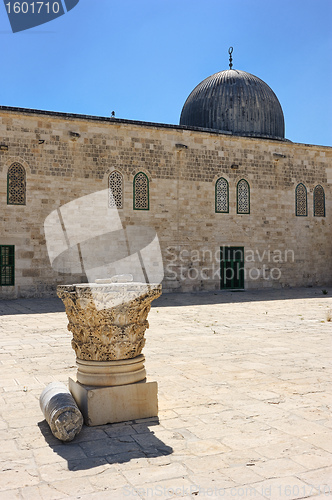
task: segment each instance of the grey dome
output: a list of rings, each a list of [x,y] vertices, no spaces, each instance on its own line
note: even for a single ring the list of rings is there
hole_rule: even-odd
[[[202,81],[190,94],[183,107],[180,119],[180,125],[207,128],[231,133],[237,135],[260,137],[267,137],[278,139],[284,139],[284,118],[282,109],[277,97],[269,86],[259,78],[249,73],[238,70],[230,69],[216,73]]]

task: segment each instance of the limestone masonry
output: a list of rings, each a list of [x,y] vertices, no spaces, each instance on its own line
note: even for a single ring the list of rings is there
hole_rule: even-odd
[[[164,267],[163,291],[210,290],[224,288],[248,288],[331,285],[332,148],[294,143],[286,140],[240,136],[194,127],[146,123],[112,118],[105,118],[14,108],[0,107],[0,191],[1,217],[0,222],[1,298],[55,296],[57,285],[87,282],[84,272],[69,274],[52,269],[47,252],[43,223],[50,212],[79,197],[111,188],[123,228],[139,226],[153,229],[158,235]]]

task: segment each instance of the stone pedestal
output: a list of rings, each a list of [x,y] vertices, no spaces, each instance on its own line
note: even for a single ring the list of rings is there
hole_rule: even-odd
[[[161,285],[129,282],[125,283],[103,283],[58,286],[57,291],[58,295],[64,302],[69,323],[68,328],[73,334],[72,346],[77,355],[77,382],[69,378],[69,388],[84,418],[86,424],[92,426],[154,416],[158,415],[157,382],[146,382],[146,372],[144,366],[145,359],[141,352],[145,343],[144,334],[148,326],[147,316],[153,300],[161,295]]]
[[[145,381],[121,386],[95,387],[87,386],[74,381],[69,377],[69,389],[75,400],[83,415],[85,424],[91,426],[103,425],[109,423],[114,423],[143,418],[154,417],[158,415],[157,382],[147,382]]]

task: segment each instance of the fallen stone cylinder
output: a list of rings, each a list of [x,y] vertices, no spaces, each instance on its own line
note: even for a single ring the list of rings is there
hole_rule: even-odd
[[[53,435],[61,441],[72,441],[79,432],[81,431],[83,423],[83,417],[74,399],[65,384],[58,382],[51,382],[43,391],[39,400],[41,409],[47,422],[49,425]]]

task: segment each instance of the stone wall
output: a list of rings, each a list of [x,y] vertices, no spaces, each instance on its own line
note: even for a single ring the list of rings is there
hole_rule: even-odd
[[[56,285],[86,281],[85,274],[63,275],[51,268],[45,243],[44,220],[52,211],[76,198],[108,188],[108,174],[115,169],[124,175],[124,206],[119,212],[123,226],[136,225],[152,227],[157,231],[162,251],[165,271],[163,290],[181,290],[220,289],[218,251],[224,245],[245,247],[245,287],[320,286],[331,284],[332,158],[332,148],[279,141],[239,137],[206,131],[190,130],[183,127],[23,110],[1,107],[0,112],[0,144],[7,145],[9,150],[0,150],[0,192],[1,214],[0,225],[1,245],[15,245],[15,286],[0,286],[0,297],[39,296],[55,294]],[[20,162],[26,170],[27,180],[26,205],[7,205],[7,170],[13,162]],[[141,170],[149,177],[150,207],[148,211],[133,210],[133,178]],[[222,176],[229,182],[229,213],[215,213],[215,181]],[[236,214],[236,184],[242,177],[250,183],[250,214]],[[308,194],[308,217],[295,217],[295,187],[301,182],[305,184]],[[326,202],[326,217],[313,217],[313,188],[319,184],[324,187]]]

